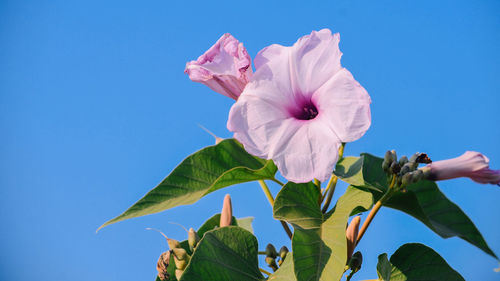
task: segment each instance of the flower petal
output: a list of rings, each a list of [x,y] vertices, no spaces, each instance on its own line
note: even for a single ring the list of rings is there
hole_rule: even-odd
[[[371,118],[370,105],[371,101],[369,96],[365,89],[355,80],[352,75],[347,69],[343,68],[327,82],[313,94],[312,100],[317,107],[320,113],[318,117],[324,121],[336,134],[342,142],[351,142],[361,138],[371,125]]]
[[[269,158],[274,160],[281,174],[288,180],[299,183],[307,182],[315,178],[321,181],[326,181],[330,177],[338,158],[338,149],[341,143],[339,139],[329,130],[325,130],[325,125],[317,121],[302,121],[289,118],[284,122],[278,133],[273,139],[270,150]]]
[[[326,82],[342,68],[340,62],[342,54],[339,48],[340,35],[337,33],[332,35],[330,29],[324,29],[317,32],[313,30],[311,34],[301,37],[291,48],[291,59],[290,57],[291,69],[293,70],[292,77],[296,84],[296,90],[300,90],[303,94],[309,96]]]

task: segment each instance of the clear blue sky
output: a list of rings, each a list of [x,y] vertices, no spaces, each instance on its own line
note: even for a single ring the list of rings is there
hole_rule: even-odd
[[[167,222],[180,222],[187,227],[198,227],[209,216],[219,211],[224,193],[231,193],[236,217],[255,216],[254,226],[261,248],[271,241],[278,247],[289,244],[279,224],[271,219],[271,209],[256,183],[243,184],[211,194],[194,205],[180,207],[158,214],[119,223],[95,233],[96,228],[131,205],[165,176],[187,155],[213,142],[212,138],[196,126],[200,123],[222,137],[231,137],[225,125],[232,101],[202,85],[191,82],[183,72],[186,61],[196,58],[227,31],[246,45],[252,57],[262,48],[273,43],[289,45],[312,30],[328,28],[341,33],[342,63],[368,91],[372,98],[372,126],[364,137],[346,147],[346,155],[356,155],[365,151],[381,155],[388,149],[396,149],[400,155],[426,151],[435,160],[458,156],[466,150],[481,151],[489,157],[493,168],[500,169],[500,32],[500,1],[412,1],[398,0],[268,1],[12,1],[2,0],[0,8],[0,279],[23,281],[154,280],[157,257],[168,247],[160,235],[143,228],[155,227],[180,240],[185,238],[184,230]],[[414,219],[396,211],[384,208],[376,218],[359,247],[364,253],[364,265],[356,280],[376,278],[376,255],[386,252],[391,254],[404,242],[421,242],[434,248],[468,280],[500,280],[500,275],[492,271],[499,263],[476,248],[457,238],[443,240]],[[479,185],[464,179],[440,183],[442,190],[470,216],[496,253],[500,255],[500,187]]]

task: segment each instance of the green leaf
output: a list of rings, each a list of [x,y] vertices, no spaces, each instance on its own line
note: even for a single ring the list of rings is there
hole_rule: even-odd
[[[297,184],[288,182],[277,195],[274,206],[274,217],[291,223],[295,229],[292,241],[294,269],[297,280],[339,280],[342,276],[347,257],[347,246],[345,234],[347,221],[352,210],[358,207],[368,209],[373,203],[371,194],[349,186],[346,192],[339,200],[333,212],[327,214],[323,214],[318,203],[320,192],[313,183]]]
[[[498,258],[495,254],[489,247],[479,231],[473,223],[462,210],[442,193],[435,182],[423,180],[407,187],[407,192],[398,192],[389,199],[384,205],[404,212],[414,217],[422,222],[428,227],[443,238],[447,238],[457,236],[474,245],[493,257]],[[367,154],[362,154],[360,158],[348,157],[344,160],[340,161],[336,168],[336,174],[343,180],[351,184],[359,187],[372,193],[376,202],[384,193],[376,191],[373,187],[376,187],[385,192],[388,187],[387,180],[382,169],[382,165],[383,159]],[[369,184],[372,188],[367,189]],[[361,164],[362,168],[358,168]]]
[[[391,277],[392,269],[392,265],[389,261],[386,253],[379,255],[378,260],[377,269],[377,273],[379,277],[380,280],[385,281],[390,281]]]
[[[179,165],[157,186],[122,214],[102,225],[98,230],[106,226],[123,220],[160,212],[181,205],[186,205],[194,203],[204,196],[221,188],[240,183],[257,180],[273,179],[277,169],[271,160],[266,161],[248,154],[235,139],[227,139],[214,146],[207,147],[189,156]]]
[[[261,280],[265,280],[258,268],[258,246],[257,239],[249,232],[239,227],[232,226],[220,228],[205,233],[191,258],[190,262],[183,274],[180,281],[232,281],[236,280],[240,281]]]
[[[252,223],[253,223],[254,217],[244,217],[246,218],[241,218],[237,219],[237,225],[253,234],[254,233]]]
[[[361,187],[375,191],[380,192],[387,190],[389,183],[386,175],[381,167],[382,163],[375,157],[369,154],[362,154],[362,157],[345,157],[338,161],[334,174],[346,182],[354,186]]]
[[[449,280],[458,281],[465,280],[459,273],[449,266],[449,264],[437,253],[432,249],[422,244],[416,243],[410,243],[402,246],[392,255],[389,262],[387,259],[387,254],[383,254],[379,256],[379,262],[377,268],[379,278],[384,281],[422,281],[420,280],[437,281]]]
[[[289,255],[284,261],[277,271],[270,276],[268,280],[269,281],[295,281],[298,279],[296,279],[294,270],[293,265],[293,260],[291,254],[292,253],[287,254]]]

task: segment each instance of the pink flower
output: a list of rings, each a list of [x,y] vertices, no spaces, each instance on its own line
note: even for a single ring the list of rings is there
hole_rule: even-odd
[[[234,137],[241,142],[249,153],[262,158],[273,159],[284,177],[293,182],[306,182],[316,178],[323,182],[330,177],[338,158],[338,149],[342,142],[351,142],[361,137],[369,127],[371,122],[370,111],[370,97],[366,91],[340,63],[342,54],[338,46],[340,38],[339,34],[331,34],[330,30],[324,29],[302,37],[291,48],[274,44],[261,50],[255,59],[256,72],[238,100],[231,109],[227,126],[229,130],[234,132]]]
[[[230,34],[226,33],[206,52],[195,61],[187,62],[185,70],[191,80],[197,82],[204,84],[213,90],[228,97],[237,100],[243,90],[248,82],[252,74],[251,59],[243,45]]]
[[[489,169],[489,159],[479,152],[467,151],[464,154],[456,158],[433,162],[422,169],[429,179],[434,180],[443,180],[461,177],[468,177],[476,182],[484,184],[488,183],[493,184],[500,184],[500,170],[493,170]]]

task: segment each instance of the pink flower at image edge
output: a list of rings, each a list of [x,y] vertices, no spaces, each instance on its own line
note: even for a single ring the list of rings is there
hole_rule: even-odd
[[[315,178],[324,182],[330,177],[338,158],[338,149],[342,142],[350,142],[358,139],[365,134],[371,123],[370,106],[371,100],[365,89],[356,81],[348,70],[342,67],[340,61],[342,54],[339,48],[340,34],[332,34],[327,28],[300,38],[293,46],[287,47],[275,44],[262,49],[255,58],[256,71],[235,104],[231,107],[227,128],[234,133],[234,137],[241,142],[249,153],[265,159],[273,159],[282,175],[287,179],[294,182],[307,182]]]
[[[491,170],[489,167],[489,159],[484,155],[478,152],[466,151],[464,154],[456,158],[432,162],[422,169],[428,174],[429,179],[434,180],[443,180],[461,177],[467,177],[476,182],[484,184],[488,183],[500,185],[500,170]]]
[[[228,33],[226,33],[207,51],[196,60],[187,63],[185,70],[191,80],[197,82],[204,84],[213,90],[230,98],[237,100],[243,90],[248,82],[252,74],[251,59],[242,43],[241,43]]]

